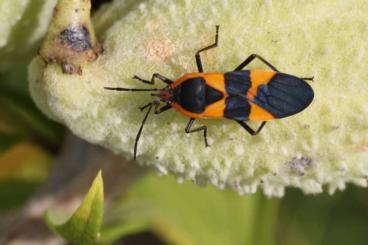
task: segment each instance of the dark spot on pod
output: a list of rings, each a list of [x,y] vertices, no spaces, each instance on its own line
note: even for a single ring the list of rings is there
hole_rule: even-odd
[[[287,162],[287,164],[290,168],[292,172],[299,174],[300,176],[304,176],[306,171],[308,170],[316,167],[315,163],[314,163],[312,158],[304,156],[300,157],[294,157],[291,161]]]
[[[72,74],[77,74],[82,75],[82,68],[79,66],[77,66],[63,62],[62,61],[61,66],[63,73]]]
[[[73,26],[69,28],[64,30],[59,34],[59,38],[62,44],[67,47],[77,52],[82,52],[91,49],[91,46],[89,38],[89,32],[86,27],[82,26]]]
[[[56,57],[49,56],[51,57],[49,57],[44,58],[43,56],[44,61],[48,64],[53,63],[55,63],[57,61]]]

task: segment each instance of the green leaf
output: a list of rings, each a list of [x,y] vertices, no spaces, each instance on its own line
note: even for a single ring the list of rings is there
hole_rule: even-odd
[[[279,219],[276,225],[276,230],[277,237],[276,244],[291,245],[295,244],[312,245],[325,245],[362,244],[366,244],[367,239],[368,221],[368,211],[367,207],[368,199],[368,189],[359,189],[355,187],[349,187],[343,192],[339,192],[332,196],[326,194],[315,196],[305,196],[301,191],[290,189],[280,203]]]
[[[4,74],[0,74],[0,132],[6,132],[10,134],[17,134],[28,138],[30,137],[44,143],[45,145],[54,147],[60,143],[63,132],[63,127],[49,120],[37,109],[32,101],[29,97],[28,91],[23,91],[27,89],[26,78],[26,74],[20,66],[16,69],[12,70],[12,72]]]
[[[275,199],[267,199],[261,194],[256,194],[249,196],[241,196],[229,190],[220,191],[212,187],[198,188],[195,184],[188,182],[178,185],[172,177],[164,177],[158,178],[152,174],[140,180],[122,200],[117,204],[117,208],[121,209],[120,215],[113,211],[108,211],[107,217],[111,215],[115,217],[126,217],[122,220],[124,226],[129,227],[128,224],[134,222],[138,219],[143,221],[145,217],[149,225],[148,228],[170,244],[209,244],[214,245],[219,244],[256,244],[269,245],[273,244],[275,229],[274,223],[277,219],[278,205],[279,201]],[[103,229],[102,236],[108,238],[110,232]],[[139,213],[129,207],[139,207]],[[120,236],[128,235],[124,229]],[[136,215],[136,219],[131,218],[132,215]]]
[[[95,179],[92,184],[85,198],[78,209],[76,211],[64,224],[60,224],[60,218],[59,223],[54,213],[53,215],[48,211],[45,216],[45,220],[49,227],[65,239],[76,244],[92,244],[98,241],[100,234],[100,230],[103,218],[103,181],[102,176],[100,171]]]
[[[124,223],[111,225],[103,230],[100,241],[104,244],[105,243],[109,244],[112,241],[119,239],[120,237],[124,237],[132,234],[136,234],[145,231],[149,229],[148,221],[143,220],[133,221],[135,220],[131,220],[127,222],[126,221],[122,222]]]
[[[37,189],[39,183],[32,182],[21,180],[11,180],[6,182],[0,182],[0,214],[11,211],[15,211],[20,208],[21,208]]]
[[[0,130],[0,156],[1,156],[3,152],[4,152],[14,145],[20,141],[20,137],[15,136],[17,135],[13,135],[3,134]]]

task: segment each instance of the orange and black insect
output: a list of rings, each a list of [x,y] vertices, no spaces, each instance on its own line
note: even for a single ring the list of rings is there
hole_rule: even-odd
[[[136,158],[138,142],[144,125],[150,112],[154,107],[154,113],[159,114],[172,108],[190,118],[185,129],[186,133],[203,131],[205,145],[208,146],[207,137],[207,126],[193,127],[194,121],[199,118],[207,118],[212,119],[225,118],[235,121],[252,136],[257,135],[268,121],[293,115],[303,110],[312,102],[314,95],[312,88],[305,80],[313,80],[313,78],[301,78],[279,72],[276,68],[263,58],[255,53],[251,55],[232,71],[215,73],[204,73],[200,53],[209,49],[217,47],[219,26],[216,26],[215,43],[197,51],[195,56],[198,72],[186,74],[174,81],[155,72],[150,80],[145,80],[137,76],[132,77],[144,83],[153,85],[156,77],[168,85],[160,89],[155,88],[149,89],[109,87],[104,89],[120,91],[158,91],[150,95],[159,97],[157,99],[141,107],[140,110],[148,109],[135,140],[134,153],[134,159]],[[244,70],[242,69],[252,61],[257,58],[268,66],[272,70]],[[260,126],[255,131],[245,121],[261,121]],[[165,104],[160,107],[161,102]]]

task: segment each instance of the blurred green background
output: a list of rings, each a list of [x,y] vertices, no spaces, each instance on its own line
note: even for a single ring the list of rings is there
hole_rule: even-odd
[[[179,185],[172,177],[159,177],[155,174],[147,173],[137,180],[128,190],[124,190],[116,195],[106,211],[101,237],[101,244],[260,244],[301,245],[314,244],[368,244],[368,190],[349,186],[345,191],[336,193],[332,196],[325,194],[315,196],[305,195],[298,190],[288,189],[283,199],[268,199],[261,193],[248,196],[239,196],[232,191],[220,190],[210,187],[200,187],[188,182]],[[10,43],[17,48],[9,49],[9,44],[0,48],[0,235],[5,236],[29,200],[46,181],[60,153],[60,149],[69,142],[63,139],[68,132],[65,128],[45,118],[33,103],[29,95],[27,84],[27,65],[39,46],[40,39],[28,46],[19,40],[23,34],[18,31],[30,24],[32,15],[24,15],[13,28]],[[36,9],[43,1],[33,1],[29,10]],[[94,10],[107,1],[92,1]]]

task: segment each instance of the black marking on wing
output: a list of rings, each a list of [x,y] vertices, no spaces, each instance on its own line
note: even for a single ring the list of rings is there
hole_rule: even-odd
[[[231,119],[244,121],[248,120],[249,115],[250,111],[250,105],[247,99],[244,95],[240,96],[235,95],[227,98],[226,97],[225,104],[224,117]]]
[[[228,72],[224,74],[225,82],[225,88],[229,95],[230,94],[246,94],[249,89],[251,86],[250,75],[250,71],[248,70],[244,70],[240,71],[236,71]]]
[[[257,94],[252,101],[256,104],[260,106],[272,114],[277,118],[281,118],[289,116],[297,113],[301,111],[307,107],[312,101],[314,97],[314,93],[310,85],[303,80],[294,76],[286,74],[281,73],[277,73],[270,81],[269,83],[259,86],[257,90]]]

